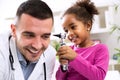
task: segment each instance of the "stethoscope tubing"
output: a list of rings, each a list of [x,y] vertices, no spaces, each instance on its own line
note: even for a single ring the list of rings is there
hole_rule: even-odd
[[[14,60],[10,46],[10,40],[12,36],[10,35],[8,39],[9,41],[9,51],[10,55],[9,53],[9,59],[11,67],[11,68],[14,72],[15,69],[13,65],[14,61]],[[44,71],[44,80],[46,80],[46,65],[44,61],[43,65]]]

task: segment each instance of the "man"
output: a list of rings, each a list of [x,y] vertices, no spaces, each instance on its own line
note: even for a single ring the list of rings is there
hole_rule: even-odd
[[[29,0],[27,1],[22,3],[19,7],[16,14],[16,20],[15,24],[11,24],[11,33],[10,35],[6,34],[5,35],[1,34],[0,37],[0,80],[51,80],[52,75],[55,63],[55,50],[49,45],[51,32],[53,25],[53,14],[51,10],[48,5],[44,2],[39,0]]]

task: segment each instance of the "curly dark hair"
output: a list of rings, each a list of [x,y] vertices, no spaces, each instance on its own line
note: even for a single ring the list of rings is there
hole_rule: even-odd
[[[91,21],[91,25],[93,22],[93,16],[99,14],[99,13],[93,2],[92,2],[89,0],[78,0],[76,3],[66,10],[62,17],[63,17],[67,14],[74,14],[76,18],[76,19],[81,21],[85,24],[89,21]]]

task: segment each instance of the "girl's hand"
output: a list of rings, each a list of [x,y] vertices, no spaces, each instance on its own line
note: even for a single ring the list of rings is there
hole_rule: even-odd
[[[66,62],[65,59],[70,61],[74,59],[76,59],[74,58],[78,55],[77,54],[74,50],[73,51],[71,47],[67,46],[61,46],[57,52],[57,54],[59,57],[60,62],[66,63],[64,62]]]

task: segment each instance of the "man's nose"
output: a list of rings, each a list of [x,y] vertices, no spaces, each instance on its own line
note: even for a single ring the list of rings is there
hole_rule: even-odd
[[[35,38],[32,43],[32,47],[33,47],[38,50],[41,49],[44,45],[44,41],[40,38]]]

